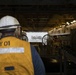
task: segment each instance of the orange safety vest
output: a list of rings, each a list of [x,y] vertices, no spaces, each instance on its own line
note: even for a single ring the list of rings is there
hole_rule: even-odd
[[[6,37],[0,40],[0,75],[34,75],[34,70],[32,60],[31,52],[30,48],[30,44],[29,43],[14,37]]]

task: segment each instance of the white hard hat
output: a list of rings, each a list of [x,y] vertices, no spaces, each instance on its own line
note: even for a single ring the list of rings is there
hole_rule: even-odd
[[[20,25],[17,19],[11,16],[7,16],[9,15],[2,17],[0,21],[0,30],[3,29],[8,29],[13,28],[17,28],[18,25]]]

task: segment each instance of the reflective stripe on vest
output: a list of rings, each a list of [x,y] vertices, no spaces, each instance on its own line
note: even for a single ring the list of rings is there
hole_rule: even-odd
[[[0,75],[34,75],[34,70],[32,60],[31,52],[30,48],[30,44],[29,43],[22,40],[18,39],[14,37],[7,37],[0,40]]]

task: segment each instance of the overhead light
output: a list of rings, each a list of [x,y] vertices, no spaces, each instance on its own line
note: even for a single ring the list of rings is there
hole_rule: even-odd
[[[76,20],[74,20],[70,23],[72,24],[76,22]]]
[[[67,22],[65,23],[68,25],[71,23]]]
[[[53,63],[57,63],[59,61],[56,59],[52,59],[51,63],[52,62]]]
[[[73,24],[73,22],[70,23]]]
[[[75,24],[76,20],[73,20],[73,24],[74,22]]]

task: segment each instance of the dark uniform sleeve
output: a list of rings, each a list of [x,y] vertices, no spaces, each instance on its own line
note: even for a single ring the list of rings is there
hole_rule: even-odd
[[[31,46],[32,57],[34,69],[34,75],[45,75],[45,68],[42,60],[35,48],[36,47]]]

